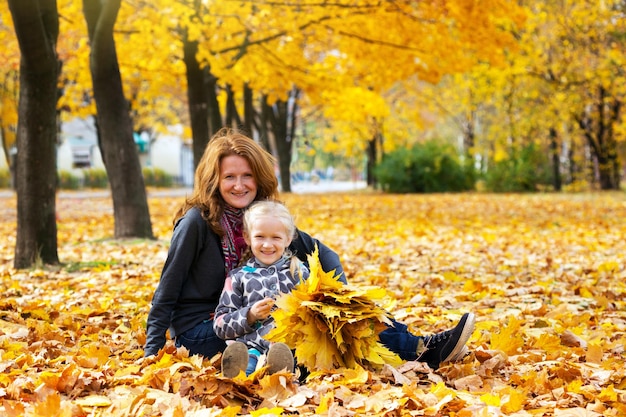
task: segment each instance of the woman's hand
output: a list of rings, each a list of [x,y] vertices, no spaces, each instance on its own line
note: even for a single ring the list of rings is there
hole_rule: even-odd
[[[248,312],[247,317],[248,324],[253,325],[257,321],[262,321],[268,318],[272,309],[274,305],[274,298],[267,297],[252,305]]]

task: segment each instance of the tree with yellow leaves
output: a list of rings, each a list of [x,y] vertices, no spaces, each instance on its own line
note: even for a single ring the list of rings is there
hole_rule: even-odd
[[[502,63],[508,49],[514,48],[516,42],[509,30],[523,24],[524,15],[517,6],[511,3],[495,2],[454,1],[434,4],[429,3],[399,2],[389,3],[362,13],[345,14],[332,25],[326,25],[333,47],[326,49],[338,51],[326,57],[330,68],[335,68],[332,82],[317,94],[313,90],[308,94],[312,103],[323,105],[326,118],[342,134],[337,136],[323,135],[337,144],[328,145],[342,148],[361,155],[367,153],[370,164],[375,164],[385,148],[393,150],[395,140],[405,145],[412,120],[419,120],[423,115],[416,111],[409,122],[401,124],[388,121],[398,114],[390,112],[395,102],[385,102],[384,97],[398,97],[388,93],[402,82],[413,79],[423,83],[437,83],[442,75],[466,72],[479,62]],[[394,131],[388,130],[387,125],[394,126]],[[404,112],[402,118],[410,113]]]
[[[483,64],[462,75],[448,78],[429,93],[442,105],[453,120],[460,120],[459,129],[462,135],[471,134],[473,139],[465,142],[472,158],[480,162],[486,173],[501,161],[510,160],[514,164],[520,160],[523,149],[535,146],[546,158],[541,164],[528,167],[533,170],[549,169],[553,188],[558,191],[564,183],[572,183],[582,180],[597,184],[600,189],[619,189],[622,162],[619,154],[624,140],[624,126],[621,109],[626,82],[623,72],[624,51],[621,40],[625,32],[622,5],[618,2],[568,1],[564,2],[544,1],[524,4],[528,18],[523,28],[515,32],[519,42],[519,49],[508,53],[500,66]]]

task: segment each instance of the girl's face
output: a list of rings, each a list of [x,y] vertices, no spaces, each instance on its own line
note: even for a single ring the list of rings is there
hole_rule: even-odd
[[[251,225],[250,230],[244,236],[247,243],[257,260],[266,265],[271,265],[280,259],[291,242],[291,237],[287,235],[284,224],[278,219],[270,216],[261,216],[254,220]]]
[[[237,155],[231,155],[223,158],[220,163],[220,175],[219,190],[222,197],[227,204],[234,208],[243,209],[253,202],[257,193],[257,184],[252,171],[248,162],[244,157]]]

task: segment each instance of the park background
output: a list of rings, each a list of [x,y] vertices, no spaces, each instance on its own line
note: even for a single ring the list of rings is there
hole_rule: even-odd
[[[624,128],[621,105],[624,93],[623,6],[619,1],[559,2],[455,1],[426,5],[404,2],[349,1],[329,3],[170,1],[159,2],[117,1],[87,12],[95,27],[89,32],[82,2],[58,1],[59,25],[57,35],[48,38],[56,45],[59,89],[54,96],[58,128],[55,142],[59,154],[57,167],[67,187],[101,184],[102,172],[85,172],[85,168],[105,170],[99,138],[107,135],[96,121],[97,108],[92,80],[101,78],[109,95],[115,90],[110,73],[95,76],[98,66],[119,68],[126,109],[131,118],[129,126],[143,168],[168,175],[165,183],[191,185],[194,164],[211,134],[223,126],[243,127],[277,156],[282,189],[290,191],[290,182],[317,176],[338,175],[340,179],[365,179],[369,185],[400,191],[475,189],[506,191],[619,189],[624,170]],[[0,120],[5,184],[10,183],[11,158],[18,152],[16,139],[21,55],[7,3],[1,9],[0,31],[3,40]],[[425,165],[424,157],[435,166],[460,163],[468,180],[446,178],[433,180],[437,173],[417,172],[436,184],[396,184],[394,166]],[[97,62],[99,48],[113,48],[114,53]],[[38,12],[24,2],[24,15],[36,16]],[[100,107],[100,113],[117,110]]]
[[[624,332],[623,191],[624,3],[615,1],[338,1],[334,2],[13,0],[0,4],[1,57],[0,130],[3,145],[2,194],[3,260],[2,411],[30,415],[61,415],[145,413],[156,415],[236,413],[225,404],[244,404],[239,411],[252,412],[291,397],[277,412],[398,414],[483,415],[619,415],[624,413]],[[169,199],[162,187],[188,187],[192,170],[213,133],[223,126],[244,129],[276,156],[281,189],[304,230],[316,232],[338,250],[355,281],[387,286],[400,302],[395,311],[417,328],[435,332],[454,322],[462,310],[476,309],[482,324],[470,343],[475,352],[464,363],[435,374],[419,367],[383,374],[329,375],[295,390],[276,381],[235,383],[219,380],[206,364],[166,351],[158,364],[140,361],[142,325],[171,231],[171,215],[182,198]],[[297,197],[298,181],[322,189],[337,180],[355,186],[357,193]],[[191,396],[188,384],[197,377],[218,390]],[[381,394],[368,404],[365,387],[374,387]],[[130,303],[118,300],[132,286]],[[70,128],[87,125],[88,136]]]

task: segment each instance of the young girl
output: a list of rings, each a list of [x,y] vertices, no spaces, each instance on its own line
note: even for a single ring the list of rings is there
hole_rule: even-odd
[[[292,217],[285,206],[275,201],[261,201],[253,204],[245,211],[243,222],[243,237],[253,256],[242,266],[231,271],[226,279],[219,303],[215,311],[214,330],[219,337],[231,342],[223,353],[222,362],[222,372],[227,377],[234,377],[243,369],[248,376],[256,369],[260,356],[266,355],[270,374],[284,369],[294,371],[294,359],[291,351],[284,343],[270,343],[262,337],[270,331],[274,324],[270,314],[276,296],[280,293],[289,292],[300,280],[308,277],[309,271],[291,252],[288,248],[296,234],[296,227]]]

